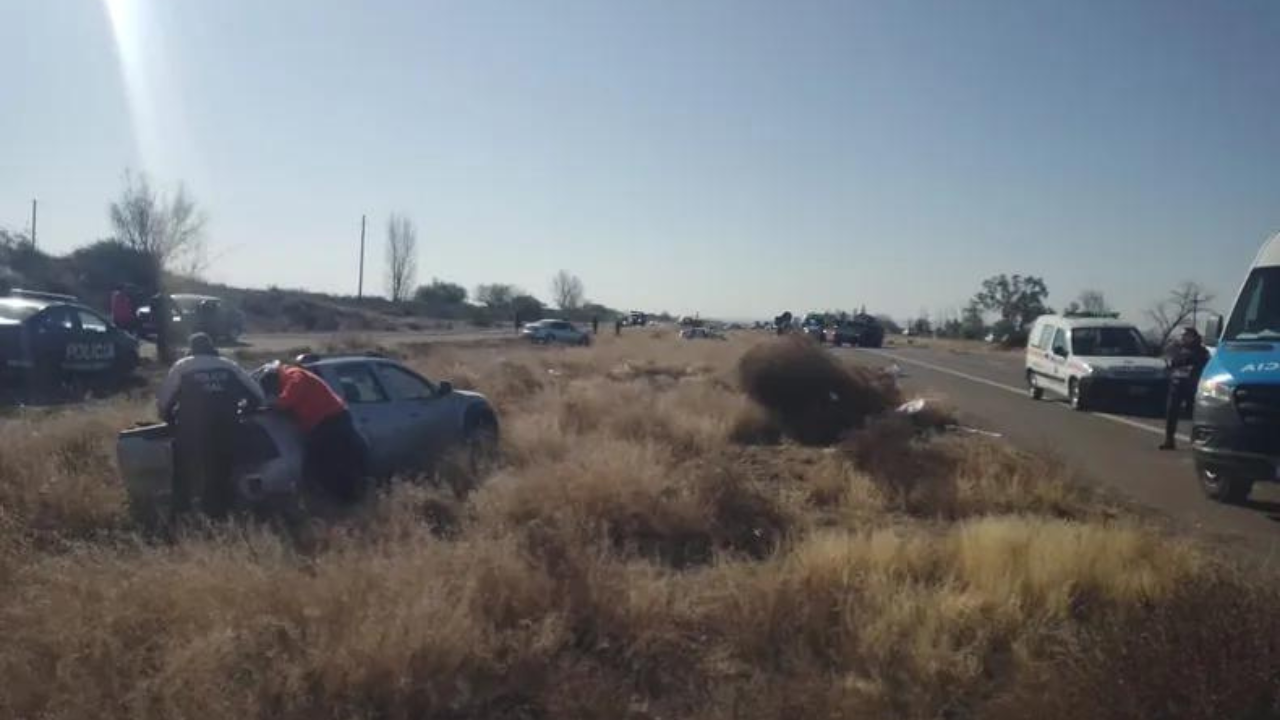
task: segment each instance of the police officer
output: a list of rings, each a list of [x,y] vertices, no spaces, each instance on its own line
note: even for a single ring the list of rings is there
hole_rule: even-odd
[[[1187,327],[1183,331],[1179,341],[1170,347],[1166,355],[1169,371],[1169,385],[1166,412],[1166,425],[1165,440],[1159,449],[1166,450],[1175,449],[1175,437],[1179,419],[1183,412],[1191,410],[1201,374],[1209,359],[1209,354],[1202,342],[1200,334],[1193,327]]]
[[[201,511],[215,519],[225,516],[232,509],[235,499],[235,489],[232,483],[234,437],[240,405],[243,401],[256,408],[264,404],[262,389],[235,363],[219,356],[210,337],[203,333],[194,333],[189,340],[189,355],[175,363],[157,393],[157,407],[160,417],[174,426],[173,511],[176,517],[191,512],[197,499]]]

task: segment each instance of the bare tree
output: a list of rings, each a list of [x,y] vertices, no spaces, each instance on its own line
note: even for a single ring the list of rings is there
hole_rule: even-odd
[[[124,178],[124,187],[119,198],[109,205],[109,216],[117,240],[153,259],[158,269],[168,269],[188,275],[198,275],[204,268],[207,261],[203,236],[206,218],[181,184],[171,195],[154,190],[145,175],[135,175],[126,171]]]
[[[1198,283],[1189,280],[1181,283],[1171,291],[1166,298],[1147,311],[1147,315],[1154,325],[1162,347],[1168,343],[1169,338],[1177,329],[1190,321],[1194,323],[1199,312],[1212,310],[1209,305],[1216,297],[1208,292]]]
[[[386,253],[387,269],[387,287],[390,298],[393,302],[401,302],[409,297],[416,279],[416,229],[412,221],[406,217],[393,213],[388,220]]]
[[[552,298],[561,310],[574,310],[582,306],[584,295],[583,282],[576,276],[565,270],[561,270],[553,276],[551,284]]]

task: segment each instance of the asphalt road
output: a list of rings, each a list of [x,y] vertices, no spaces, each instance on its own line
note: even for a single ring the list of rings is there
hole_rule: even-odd
[[[1107,412],[1076,412],[1063,402],[1051,399],[1033,401],[1026,392],[1021,354],[902,346],[876,350],[840,350],[835,352],[854,353],[859,361],[884,367],[896,364],[901,371],[900,384],[908,393],[938,399],[958,408],[963,423],[997,432],[1025,449],[1055,453],[1082,475],[1164,515],[1176,523],[1252,553],[1269,566],[1280,568],[1280,484],[1257,483],[1250,504],[1243,506],[1224,505],[1205,499],[1197,482],[1185,435],[1189,423],[1181,425],[1181,449],[1171,452],[1156,449],[1163,438],[1163,419],[1114,409]]]

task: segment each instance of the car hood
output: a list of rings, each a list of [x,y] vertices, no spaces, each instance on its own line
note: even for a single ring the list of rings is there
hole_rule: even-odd
[[[1130,372],[1137,374],[1146,374],[1165,371],[1166,367],[1165,361],[1159,358],[1139,357],[1089,356],[1078,356],[1079,360],[1098,370],[1123,373]]]

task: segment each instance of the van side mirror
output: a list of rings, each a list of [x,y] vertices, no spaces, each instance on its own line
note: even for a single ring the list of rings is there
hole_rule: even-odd
[[[1214,314],[1209,317],[1206,324],[1206,328],[1204,336],[1204,343],[1209,346],[1216,346],[1223,332],[1224,319],[1222,315]]]
[[[450,381],[441,381],[437,387],[437,396],[445,396],[451,394],[453,391],[453,387]]]

